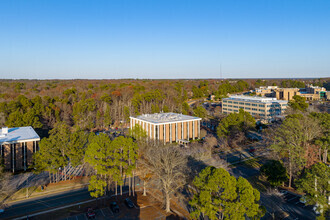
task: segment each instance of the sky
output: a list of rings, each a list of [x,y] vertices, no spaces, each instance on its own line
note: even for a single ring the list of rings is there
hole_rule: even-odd
[[[330,1],[326,0],[211,0],[105,0],[43,0],[9,0],[0,2],[0,79],[94,79],[145,78],[149,79],[180,78],[284,78],[330,77]]]

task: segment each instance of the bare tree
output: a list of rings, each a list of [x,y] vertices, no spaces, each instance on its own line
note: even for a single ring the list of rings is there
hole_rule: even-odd
[[[150,168],[152,171],[155,180],[160,182],[157,184],[163,193],[165,202],[165,208],[166,212],[170,212],[170,203],[171,195],[175,192],[181,187],[185,184],[185,177],[184,170],[186,163],[186,158],[180,153],[176,147],[169,145],[166,146],[162,145],[156,145],[148,150],[146,154],[146,159],[148,160]]]
[[[4,172],[4,170],[2,166],[0,166],[0,201],[0,209],[4,207],[5,205],[6,199],[9,197],[13,190],[12,186],[9,183],[10,178],[10,174],[6,172]]]

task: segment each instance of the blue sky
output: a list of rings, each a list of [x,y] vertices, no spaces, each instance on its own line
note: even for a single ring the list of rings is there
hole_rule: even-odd
[[[37,1],[31,0],[0,1],[0,78],[16,78],[47,79],[61,78],[65,79],[78,78],[100,79],[117,78],[220,78],[220,64],[224,78],[330,77],[330,1],[324,0],[288,0],[214,0],[195,1],[191,0],[118,0],[114,1],[52,0]]]

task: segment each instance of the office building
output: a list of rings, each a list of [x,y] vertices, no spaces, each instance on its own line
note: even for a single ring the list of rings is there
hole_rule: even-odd
[[[177,142],[180,140],[192,140],[200,138],[200,124],[201,118],[185,115],[174,113],[157,113],[153,114],[146,114],[135,117],[130,116],[130,127],[133,128],[138,123],[145,131],[150,139],[157,140],[164,143],[168,143]]]
[[[276,116],[282,115],[285,111],[288,105],[288,101],[278,100],[275,98],[269,98],[254,96],[253,97],[249,96],[232,96],[222,100],[222,112],[227,114],[232,113],[238,113],[240,108],[244,110],[244,111],[248,112],[257,119],[268,121],[268,122],[274,120]]]
[[[0,138],[0,152],[2,161],[6,170],[10,170],[14,172],[20,170],[25,170],[33,163],[33,159],[32,154],[39,150],[39,144],[40,138],[31,126],[26,127],[21,127],[9,128],[5,127],[1,129]]]

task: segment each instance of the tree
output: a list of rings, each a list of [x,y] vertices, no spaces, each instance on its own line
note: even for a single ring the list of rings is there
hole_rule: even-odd
[[[104,195],[105,193],[105,189],[107,184],[105,180],[102,179],[101,180],[99,175],[93,175],[90,180],[89,183],[88,187],[88,191],[89,191],[91,196],[95,198],[97,198]]]
[[[130,181],[133,174],[133,170],[135,169],[137,156],[138,148],[136,143],[134,143],[132,138],[126,138],[122,136],[120,136],[116,138],[111,142],[111,151],[114,152],[113,157],[114,158],[113,165],[118,167],[118,168],[120,172],[120,176],[116,179],[120,186],[120,192],[122,196],[122,190],[123,180],[126,175],[129,176],[129,181]],[[131,185],[128,186],[131,187]]]
[[[315,141],[315,143],[318,147],[319,145],[320,156],[320,160],[322,160],[325,164],[328,160],[328,153],[330,146],[330,114],[328,113],[318,113],[314,112],[310,114],[312,118],[316,119],[319,124],[319,126],[321,129],[321,134]]]
[[[284,158],[284,163],[289,173],[289,186],[290,188],[293,176],[297,174],[301,171],[305,164],[306,160],[303,156],[305,152],[304,148],[302,144],[303,140],[303,129],[301,124],[297,118],[286,118],[281,126],[276,130],[275,137],[275,142],[271,147],[279,154],[281,158]]]
[[[330,168],[322,163],[316,163],[310,168],[305,170],[304,174],[297,182],[298,190],[306,193],[306,199],[307,203],[312,205],[319,204],[323,210],[322,215],[326,213],[326,212],[330,207],[329,203],[330,195]],[[322,210],[317,210],[320,211]]]
[[[154,145],[156,146],[148,149],[145,156],[148,162],[151,171],[155,180],[159,182],[158,186],[163,193],[164,198],[165,202],[165,208],[166,212],[170,212],[170,205],[171,195],[179,189],[185,182],[185,174],[184,176],[185,171],[184,167],[186,164],[186,160],[177,149],[173,146]]]
[[[0,167],[0,199],[1,197],[0,204],[0,209],[3,209],[5,205],[6,200],[10,194],[12,190],[11,188],[10,179],[10,174],[6,172],[4,172],[3,164],[1,162]]]
[[[107,160],[107,153],[109,146],[110,148],[111,141],[109,137],[105,134],[104,133],[100,133],[99,135],[92,134],[89,139],[90,139],[89,143],[87,147],[85,155],[84,160],[92,166],[97,174],[106,174],[107,172],[107,165],[108,167]]]
[[[68,159],[69,145],[70,131],[68,126],[64,123],[57,123],[53,129],[48,133],[50,134],[49,138],[43,138],[40,142],[39,147],[39,151],[34,154],[34,165],[36,172],[47,171],[53,174],[57,173],[59,169],[64,168],[68,165],[69,160]],[[66,173],[64,169],[65,177],[66,180]],[[55,179],[58,180],[58,178]]]
[[[244,220],[245,216],[252,218],[260,214],[260,208],[258,203],[260,199],[260,193],[255,189],[251,185],[247,180],[241,177],[237,179],[229,174],[227,171],[221,168],[207,167],[198,174],[195,178],[193,184],[195,188],[195,192],[193,198],[189,203],[194,210],[191,214],[192,219],[199,219],[201,214],[208,217],[210,220],[217,219],[240,219]]]
[[[194,116],[202,118],[205,118],[207,115],[206,109],[202,106],[197,106],[197,107],[193,109],[194,113]]]
[[[219,138],[222,137],[229,136],[231,132],[239,131],[243,131],[244,132],[254,127],[255,125],[255,119],[247,112],[240,108],[239,113],[231,113],[220,121],[219,125],[217,128],[217,134]]]
[[[288,179],[287,173],[286,169],[280,161],[272,160],[270,160],[260,168],[261,173],[267,177],[267,180],[271,185],[276,187],[281,185],[282,183]]]
[[[303,112],[307,110],[308,106],[309,106],[307,102],[306,104],[306,98],[301,96],[296,95],[292,97],[294,98],[293,99],[289,101],[288,105],[294,110],[298,110]]]
[[[92,166],[95,171],[95,175],[92,176],[90,180],[90,184],[88,188],[90,192],[91,196],[96,197],[96,198],[104,195],[105,191],[106,183],[105,179],[107,174],[109,174],[109,165],[111,165],[108,160],[109,155],[108,152],[111,142],[109,137],[105,133],[101,133],[98,135],[92,134],[89,139],[90,139],[85,155],[84,160]]]
[[[72,166],[77,166],[81,164],[82,164],[84,157],[88,141],[88,133],[85,132],[80,130],[78,130],[70,134],[70,139],[69,143],[68,152],[67,154],[69,159]]]

